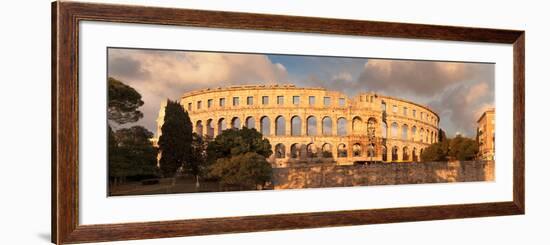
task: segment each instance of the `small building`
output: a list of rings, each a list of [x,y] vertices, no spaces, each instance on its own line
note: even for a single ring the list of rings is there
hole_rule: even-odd
[[[477,131],[477,138],[479,150],[478,155],[479,160],[494,160],[495,150],[495,109],[491,108],[484,112],[477,121],[478,126]]]

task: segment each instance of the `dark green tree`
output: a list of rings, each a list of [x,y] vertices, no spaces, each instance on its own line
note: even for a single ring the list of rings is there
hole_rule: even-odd
[[[115,182],[120,182],[130,177],[137,180],[156,176],[158,172],[157,170],[156,163],[157,150],[153,146],[149,139],[154,135],[142,126],[132,126],[134,127],[121,129],[113,133],[113,132],[109,126],[109,175],[111,180]]]
[[[123,124],[131,122],[135,122],[142,118],[144,114],[137,109],[144,104],[139,93],[133,88],[114,78],[110,77],[108,79],[108,119],[115,122],[119,124]]]
[[[221,158],[226,158],[250,152],[256,153],[266,158],[272,155],[273,151],[269,140],[263,138],[262,134],[255,129],[250,129],[245,127],[241,129],[229,129],[225,130],[212,141],[208,143],[207,154],[207,161],[210,165]]]
[[[200,187],[199,177],[205,172],[206,162],[206,156],[207,142],[204,141],[202,137],[195,133],[193,133],[193,139],[191,147],[191,155],[189,163],[185,165],[187,172],[188,172],[195,176],[196,182],[196,188]]]
[[[447,144],[443,142],[438,142],[433,144],[432,144],[424,149],[421,155],[421,160],[425,162],[440,161],[446,161],[447,159],[448,150],[447,148]]]
[[[442,129],[440,128],[438,131],[438,142],[446,142],[447,140],[446,132]]]
[[[191,162],[193,136],[192,135],[192,124],[188,114],[178,102],[168,100],[165,109],[165,113],[163,126],[161,128],[162,133],[158,143],[161,154],[160,162],[159,163],[162,174],[166,177],[174,177],[178,170],[185,165]]]
[[[467,160],[474,160],[478,152],[478,143],[473,139],[464,137],[459,135],[449,141],[449,158],[462,161]]]
[[[231,157],[218,159],[211,167],[210,174],[219,180],[221,185],[238,186],[242,189],[253,190],[259,187],[261,188],[271,179],[272,171],[271,165],[266,160],[265,156],[252,152],[236,155]]]

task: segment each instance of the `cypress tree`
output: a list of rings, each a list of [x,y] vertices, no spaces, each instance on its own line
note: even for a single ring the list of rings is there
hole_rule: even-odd
[[[162,132],[158,143],[161,154],[160,163],[160,169],[164,177],[174,177],[179,168],[190,163],[192,151],[192,143],[193,139],[192,134],[192,124],[188,114],[178,102],[168,100],[165,110],[165,114],[163,126],[161,128]]]

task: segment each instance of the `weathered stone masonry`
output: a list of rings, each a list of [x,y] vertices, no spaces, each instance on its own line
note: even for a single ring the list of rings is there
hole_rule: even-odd
[[[295,166],[286,168],[275,168],[272,179],[272,184],[274,189],[290,189],[332,187],[387,185],[428,183],[465,182],[482,181],[494,181],[494,161],[456,161],[454,162],[434,162],[412,163],[375,163],[364,165],[335,165],[331,164]]]
[[[376,162],[420,162],[420,153],[430,144],[438,141],[439,116],[428,107],[400,99],[369,92],[361,93],[351,99],[339,92],[327,90],[323,88],[302,88],[291,85],[244,85],[195,91],[184,94],[180,100],[181,105],[188,111],[196,134],[214,137],[224,129],[245,127],[258,129],[271,142],[274,154],[268,159],[274,167],[283,167],[304,163],[332,163],[338,165],[350,165],[355,163]],[[161,108],[157,122],[157,140],[160,135],[164,116],[164,104]]]

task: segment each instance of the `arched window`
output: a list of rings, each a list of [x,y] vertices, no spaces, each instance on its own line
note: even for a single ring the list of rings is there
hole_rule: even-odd
[[[374,139],[375,136],[376,138],[376,126],[377,122],[375,118],[369,118],[367,122],[367,135],[369,138],[370,139]]]
[[[327,136],[328,135],[332,135],[332,119],[329,117],[324,117],[322,121],[322,134]]]
[[[422,159],[423,149],[420,149],[419,160],[420,162]]]
[[[294,136],[301,136],[302,132],[301,131],[302,124],[301,119],[299,116],[293,116],[291,119],[291,135]]]
[[[311,144],[308,144],[306,150],[307,148],[307,157],[311,158],[316,157],[317,157],[317,154],[315,145],[313,143],[309,143]]]
[[[254,118],[250,116],[251,117],[247,117],[245,123],[245,127],[246,127],[250,129],[255,128],[255,123]]]
[[[408,125],[404,124],[402,127],[402,132],[401,136],[403,140],[407,140],[408,138]]]
[[[398,130],[398,124],[395,122],[394,121],[391,125],[391,134],[392,138],[397,138],[399,133]]]
[[[269,136],[271,134],[270,131],[270,122],[269,117],[265,116],[261,118],[260,123],[261,133],[265,136]]]
[[[434,143],[434,133],[432,130],[431,134],[430,143]]]
[[[286,126],[285,119],[283,116],[279,116],[276,118],[275,125],[275,133],[278,137],[279,136],[285,135]]]
[[[363,123],[361,118],[359,117],[354,117],[352,121],[352,131],[354,135],[360,134],[364,133],[362,131],[362,125]]]
[[[231,124],[231,128],[236,129],[242,128],[241,127],[241,122],[240,118],[236,117],[235,116],[232,120]]]
[[[428,143],[429,143],[429,139],[430,131],[428,130],[426,130],[425,138],[425,142]]]
[[[290,157],[296,159],[294,158],[298,158],[300,154],[300,149],[299,145],[295,143],[296,144],[292,144],[290,150],[290,155],[291,153]]]
[[[418,160],[417,152],[416,148],[413,148],[412,153],[412,161],[417,162]]]
[[[310,136],[316,136],[317,134],[317,122],[315,117],[313,116],[311,116],[307,118],[307,135]]]
[[[275,146],[275,157],[280,159],[281,158],[285,158],[285,146],[282,144],[280,143]]]
[[[222,133],[222,131],[226,129],[226,120],[224,118],[220,118],[222,119],[219,119],[218,124],[218,135]]]
[[[398,148],[399,147],[395,146],[392,149],[392,161],[397,161],[398,159]]]
[[[386,146],[381,146],[382,156],[382,161],[387,161],[387,150]]]
[[[344,118],[339,118],[337,121],[337,135],[340,136],[346,136],[347,134],[347,120]]]
[[[195,130],[198,135],[201,136],[203,135],[203,125],[201,120],[198,120],[196,123],[196,125]]]
[[[387,123],[383,121],[381,124],[381,134],[382,138],[385,138],[383,139],[387,138]]]
[[[412,141],[416,141],[416,136],[417,130],[416,126],[413,126],[411,130],[411,139]]]
[[[420,130],[419,136],[420,142],[424,142],[424,130],[422,127]]]
[[[360,157],[362,154],[362,148],[360,144],[358,143],[357,143],[353,145],[352,149],[353,153],[353,157]]]
[[[373,144],[369,144],[367,151],[367,157],[375,157],[375,149]]]
[[[406,147],[403,147],[402,158],[403,156],[402,160],[405,161],[409,161],[409,156],[408,147],[404,146]]]
[[[323,143],[322,150],[322,156],[325,158],[331,158],[333,157],[332,152],[332,148],[331,144],[327,143],[325,143],[324,145]]]
[[[347,157],[347,149],[345,144],[339,144],[337,149],[338,153],[338,157],[345,158],[343,157]]]
[[[212,124],[213,119],[209,119],[208,118],[207,123],[206,127],[207,125],[206,135],[212,137],[213,137],[214,133],[214,128]]]

